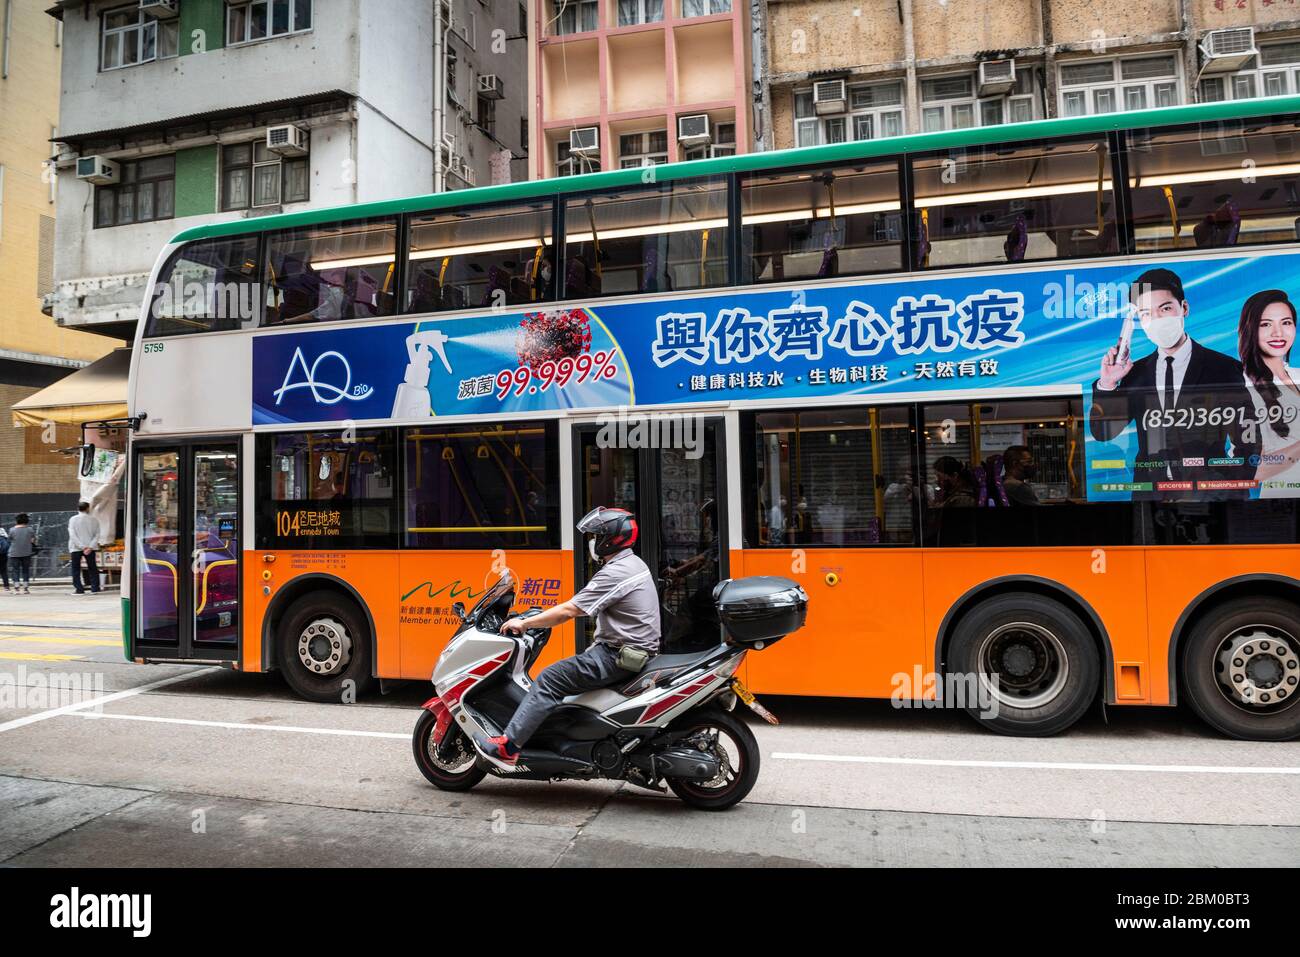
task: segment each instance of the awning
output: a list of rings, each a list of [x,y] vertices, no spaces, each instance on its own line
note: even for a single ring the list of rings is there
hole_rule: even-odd
[[[17,403],[12,408],[13,426],[42,426],[48,422],[78,426],[84,422],[123,418],[128,414],[127,396],[131,349],[120,348]]]

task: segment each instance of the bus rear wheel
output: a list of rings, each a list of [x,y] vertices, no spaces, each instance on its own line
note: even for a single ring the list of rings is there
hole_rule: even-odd
[[[301,698],[324,703],[354,701],[372,686],[370,634],[365,617],[353,601],[328,590],[302,596],[292,603],[280,621],[277,636],[277,651],[280,668],[288,684]]]
[[[1300,608],[1295,603],[1269,596],[1229,601],[1203,615],[1189,632],[1181,661],[1180,686],[1195,713],[1210,726],[1231,737],[1245,740],[1286,741],[1300,736]]]
[[[1100,679],[1100,663],[1094,639],[1079,617],[1061,603],[1036,594],[1018,593],[997,596],[982,602],[961,617],[955,629],[947,657],[947,676],[965,678],[959,691],[975,691],[975,700],[959,704],[984,727],[999,733],[1018,736],[1049,736],[1062,732],[1078,721],[1097,698]]]

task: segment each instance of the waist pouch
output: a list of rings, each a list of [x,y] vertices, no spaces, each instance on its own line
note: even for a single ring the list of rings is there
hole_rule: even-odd
[[[619,648],[615,660],[616,666],[623,670],[634,673],[641,672],[651,656],[649,652],[630,646],[626,645]]]

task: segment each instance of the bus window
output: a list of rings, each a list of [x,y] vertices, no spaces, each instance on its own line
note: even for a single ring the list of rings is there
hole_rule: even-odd
[[[919,222],[921,264],[932,268],[1094,256],[1117,252],[1110,156],[1104,137],[1080,140],[1052,141],[1035,145],[977,147],[918,158],[913,165],[915,203]]]
[[[725,179],[675,181],[655,187],[569,199],[566,209],[566,257],[564,294],[567,299],[687,290],[721,286],[727,284],[727,192]]]
[[[761,412],[753,415],[752,444],[754,482],[746,482],[746,536],[750,545],[785,547],[792,546],[852,547],[881,544],[914,544],[918,491],[912,468],[912,428],[908,409],[845,407],[797,412]]]
[[[552,206],[548,200],[523,206],[446,210],[410,218],[410,244],[404,308],[406,312],[433,312],[548,301],[554,298],[554,264],[550,238]]]
[[[358,319],[391,315],[395,312],[395,277],[396,221],[388,219],[325,224],[270,234],[268,242],[266,325]]]
[[[305,549],[360,548],[397,548],[396,507],[397,455],[393,430],[358,430],[352,438],[339,431],[269,434],[257,436],[257,547]]]
[[[406,430],[405,546],[416,548],[476,549],[515,548],[559,548],[558,446],[555,422],[524,422],[491,426],[480,424],[418,427]]]
[[[1237,245],[1296,241],[1300,234],[1300,169],[1293,160],[1299,141],[1294,122],[1258,121],[1225,121],[1169,130],[1130,132],[1128,160],[1137,251],[1229,247]]]
[[[257,236],[241,236],[224,239],[206,240],[189,244],[176,251],[160,272],[154,290],[145,337],[249,328],[256,320],[256,288],[258,241]]]
[[[1129,503],[1087,503],[1082,400],[1076,397],[930,405],[926,407],[922,458],[925,468],[926,543],[941,546],[1029,546],[1137,544],[1142,540]]]
[[[902,267],[901,220],[896,160],[869,165],[788,173],[754,173],[742,180],[742,222],[744,226],[744,250],[740,271],[741,283],[762,283],[897,271]]]

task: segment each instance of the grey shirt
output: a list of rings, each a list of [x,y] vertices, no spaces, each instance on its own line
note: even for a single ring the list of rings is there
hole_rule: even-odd
[[[36,540],[36,531],[31,525],[12,526],[9,531],[9,536],[11,543],[9,557],[16,558],[29,557],[33,555],[33,546]]]
[[[629,549],[624,549],[606,560],[583,588],[572,598],[572,602],[587,616],[596,619],[595,641],[616,648],[628,645],[654,653],[659,651],[661,626],[659,600],[653,575],[642,559]]]

